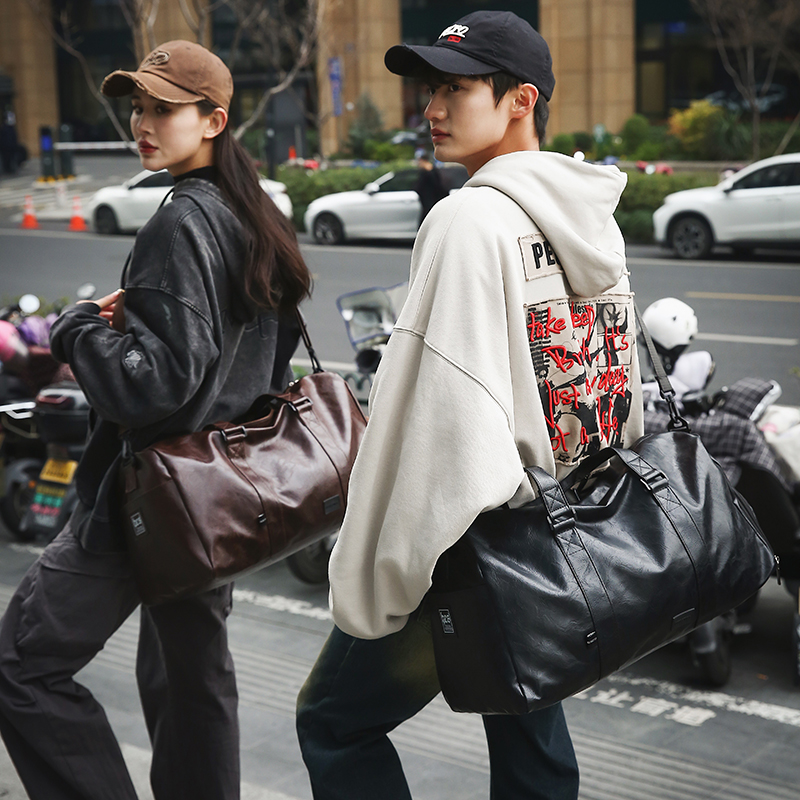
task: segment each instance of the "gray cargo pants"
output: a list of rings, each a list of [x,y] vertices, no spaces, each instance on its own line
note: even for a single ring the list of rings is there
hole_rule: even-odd
[[[89,662],[140,603],[126,554],[94,554],[84,551],[67,526],[33,565],[17,589],[0,624],[0,733],[32,800],[135,800],[136,795],[118,744],[102,708],[88,690],[76,682],[73,676]],[[231,609],[232,584],[182,601],[142,609],[137,665],[137,681],[153,750],[151,782],[156,800],[228,800],[239,797],[239,757],[238,700],[232,659],[228,649],[226,621]]]

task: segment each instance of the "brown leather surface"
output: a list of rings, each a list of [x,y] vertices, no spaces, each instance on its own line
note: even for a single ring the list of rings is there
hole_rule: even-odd
[[[262,398],[257,405],[264,415],[243,424],[220,423],[204,431],[165,440],[137,453],[123,467],[123,517],[127,541],[143,602],[152,605],[221,584],[280,559],[336,530],[343,520],[351,469],[367,422],[345,381],[336,374],[320,372],[298,379],[282,395]]]

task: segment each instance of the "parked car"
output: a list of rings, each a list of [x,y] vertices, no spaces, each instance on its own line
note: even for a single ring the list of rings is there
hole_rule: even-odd
[[[680,258],[705,258],[716,244],[731,246],[736,251],[747,252],[756,247],[769,248],[800,248],[800,152],[760,160],[727,177],[715,186],[686,190],[668,195],[653,216],[655,242],[670,247]]]
[[[414,188],[418,177],[418,169],[411,168],[388,173],[369,183],[361,190],[335,193],[318,198],[310,203],[304,217],[306,231],[310,232],[318,243],[335,244],[354,239],[408,239],[416,236],[421,210],[419,198]],[[441,170],[446,186],[451,192],[461,187],[468,178],[467,170],[459,165],[444,165]]]
[[[154,172],[145,170],[120,185],[105,187],[97,191],[90,200],[87,206],[87,216],[91,221],[96,232],[104,234],[113,234],[123,232],[135,232],[145,224],[155,212],[174,183],[172,176],[165,170]],[[283,183],[262,178],[261,186],[273,200],[281,211],[291,220],[293,211],[291,201]]]

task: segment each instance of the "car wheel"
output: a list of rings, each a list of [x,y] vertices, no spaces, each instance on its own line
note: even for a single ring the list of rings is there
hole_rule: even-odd
[[[97,208],[94,214],[94,227],[96,232],[102,234],[114,234],[119,233],[119,226],[115,212],[108,206],[103,205]]]
[[[684,259],[698,259],[705,258],[711,251],[713,244],[713,237],[709,226],[700,216],[685,216],[673,223],[670,232],[670,245],[677,256]]]
[[[332,214],[326,213],[321,213],[315,220],[313,224],[313,234],[315,241],[321,244],[326,244],[330,245],[339,244],[344,241],[344,232],[343,227],[339,219]]]
[[[323,540],[310,545],[299,551],[287,557],[286,562],[291,573],[302,582],[314,585],[327,583],[328,577],[328,567],[332,549],[336,539],[336,534],[325,537]]]

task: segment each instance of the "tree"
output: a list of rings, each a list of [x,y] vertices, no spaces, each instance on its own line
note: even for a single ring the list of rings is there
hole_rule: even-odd
[[[788,30],[798,13],[798,0],[691,0],[693,6],[709,24],[724,68],[745,100],[751,112],[753,160],[760,157],[760,126],[761,102],[771,86],[778,62],[784,53]]]
[[[278,78],[277,83],[265,90],[250,116],[239,125],[234,134],[238,138],[258,120],[262,118],[269,100],[292,85],[299,72],[311,63],[318,36],[321,6],[332,0],[305,0],[301,3],[294,0],[224,0],[225,5],[234,13],[237,25],[228,66],[232,69],[245,37],[256,49],[260,60],[269,65],[273,73]]]
[[[228,66],[232,69],[245,39],[257,53],[259,62],[267,64],[279,80],[265,90],[249,118],[241,123],[233,133],[237,139],[257,121],[262,118],[267,104],[272,97],[290,87],[299,72],[311,63],[319,31],[320,12],[323,5],[330,5],[338,0],[179,0],[182,13],[198,42],[206,45],[212,15],[219,7],[228,6],[237,21]],[[47,29],[56,43],[79,61],[86,82],[92,94],[102,106],[121,138],[128,143],[129,138],[109,102],[102,94],[92,75],[88,62],[79,49],[78,32],[65,7],[52,14],[48,0],[26,0],[36,17]],[[140,62],[158,44],[155,39],[154,28],[160,7],[160,0],[116,0],[131,31],[136,61]]]
[[[85,57],[78,48],[77,31],[70,18],[66,8],[55,14],[51,14],[50,3],[45,0],[26,0],[33,14],[48,31],[55,42],[78,61],[85,80],[92,94],[101,105],[122,140],[128,143],[130,139],[107,99],[100,91],[92,76],[91,69]]]

